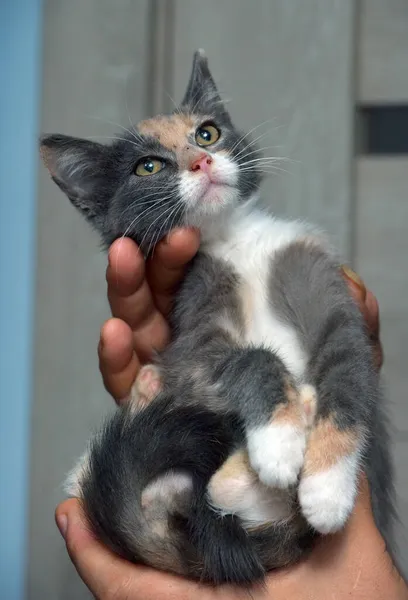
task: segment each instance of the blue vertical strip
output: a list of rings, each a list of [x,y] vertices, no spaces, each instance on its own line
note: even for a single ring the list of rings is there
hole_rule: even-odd
[[[39,116],[42,8],[40,0],[0,0],[0,396],[0,598],[6,600],[22,600],[25,596],[29,479],[30,410],[32,392],[33,326],[35,291],[36,174],[38,163],[37,143]]]

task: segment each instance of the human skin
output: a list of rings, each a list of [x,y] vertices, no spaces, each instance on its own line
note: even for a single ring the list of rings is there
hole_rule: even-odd
[[[340,600],[344,598],[402,600],[408,599],[408,589],[394,566],[373,520],[367,481],[363,476],[355,509],[344,531],[319,539],[312,552],[297,565],[268,574],[265,587],[254,587],[249,595],[247,590],[225,585],[215,588],[141,566],[134,565],[116,556],[101,544],[90,532],[78,501],[72,498],[60,504],[56,511],[57,524],[66,542],[68,552],[80,576],[96,598],[103,600],[164,600],[256,598],[279,600]],[[173,233],[157,247],[153,259],[146,264],[136,245],[129,239],[115,242],[110,249],[107,273],[108,295],[113,317],[103,325],[98,351],[101,371],[105,386],[119,404],[126,397],[141,365],[150,360],[153,348],[160,350],[168,343],[170,332],[166,319],[171,309],[174,293],[183,276],[186,266],[197,251],[199,244],[198,232],[191,230],[180,230]],[[363,313],[372,342],[376,364],[380,367],[382,363],[382,352],[379,340],[379,316],[377,300],[354,272],[345,268],[344,273],[352,295]]]

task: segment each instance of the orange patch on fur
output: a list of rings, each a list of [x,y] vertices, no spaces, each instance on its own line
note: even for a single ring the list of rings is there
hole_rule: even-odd
[[[317,406],[317,393],[315,388],[309,384],[305,384],[300,387],[299,393],[299,397],[300,403],[303,408],[303,410],[307,423],[310,427],[313,423],[315,418]]]
[[[250,466],[248,455],[245,450],[238,450],[228,457],[228,458],[218,470],[212,478],[230,478],[238,476],[243,472],[249,472],[255,476],[255,474]]]
[[[159,116],[139,122],[138,131],[143,135],[151,136],[157,138],[162,145],[172,151],[179,149],[188,143],[188,135],[195,129],[195,122],[191,116],[182,114],[177,114],[169,116]]]
[[[211,499],[214,504],[226,508],[233,509],[242,488],[247,488],[257,482],[257,476],[250,466],[247,452],[243,450],[238,450],[228,457],[228,458],[212,477],[208,485],[208,492]]]
[[[304,428],[306,424],[303,407],[300,401],[300,397],[299,392],[287,377],[284,385],[286,402],[279,404],[274,410],[271,417],[270,422],[274,424],[289,424],[298,427]]]
[[[337,463],[343,458],[352,454],[358,449],[360,437],[356,430],[340,430],[335,424],[331,418],[326,419],[320,419],[313,430],[311,431],[306,452],[303,470],[303,475],[310,475],[327,470]]]

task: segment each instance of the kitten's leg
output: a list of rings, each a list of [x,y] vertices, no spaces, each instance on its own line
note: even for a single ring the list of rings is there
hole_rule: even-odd
[[[207,489],[208,499],[213,508],[223,514],[233,514],[238,516],[249,526],[254,526],[264,524],[281,523],[286,521],[294,515],[294,494],[289,491],[276,488],[272,489],[260,482],[256,474],[250,465],[247,452],[242,449],[232,454],[215,473],[211,479]]]
[[[153,364],[148,364],[142,367],[131,389],[128,399],[131,403],[134,410],[137,411],[142,409],[147,406],[150,402],[161,390],[161,378],[159,368]]]
[[[216,371],[217,385],[223,398],[227,398],[232,406],[239,411],[245,425],[248,453],[251,466],[257,473],[261,481],[267,486],[285,488],[296,483],[300,471],[303,465],[308,422],[299,394],[292,382],[281,360],[269,350],[259,349],[233,350],[226,358],[221,368]]]
[[[377,407],[382,404],[378,378],[373,362],[372,352],[361,313],[350,295],[336,259],[316,242],[300,239],[276,254],[271,281],[271,298],[275,310],[283,320],[302,333],[303,344],[308,354],[307,377],[316,387],[318,399],[316,425],[310,436],[299,488],[299,501],[305,517],[320,532],[336,531],[344,525],[354,506],[360,469],[366,467],[365,443],[370,448],[372,438],[365,435],[375,424]],[[389,482],[383,477],[384,488],[390,489]]]
[[[325,534],[337,531],[344,526],[354,506],[357,490],[361,452],[363,445],[363,437],[356,428],[340,428],[332,417],[320,417],[309,438],[298,492],[300,505],[303,514],[309,523],[318,531]]]
[[[285,401],[279,403],[271,413],[269,421],[249,428],[247,432],[247,444],[251,465],[258,474],[261,481],[268,486],[285,488],[296,483],[300,471],[303,465],[306,442],[306,421],[299,402],[298,392],[288,383],[285,387]]]

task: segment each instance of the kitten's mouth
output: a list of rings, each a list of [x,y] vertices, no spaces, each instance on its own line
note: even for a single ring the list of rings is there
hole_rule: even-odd
[[[208,179],[203,186],[201,193],[200,201],[207,203],[222,203],[223,199],[223,193],[236,187],[226,182],[220,181],[216,181]]]

